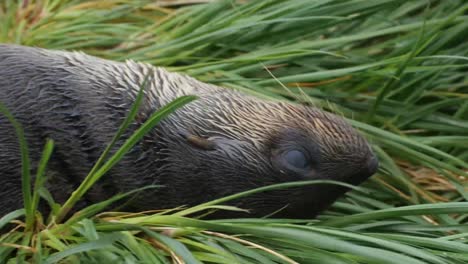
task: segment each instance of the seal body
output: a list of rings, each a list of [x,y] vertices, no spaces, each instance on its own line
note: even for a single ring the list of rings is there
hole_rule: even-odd
[[[63,203],[84,178],[111,139],[126,116],[146,76],[151,73],[155,78],[148,84],[143,102],[136,119],[123,139],[127,137],[155,111],[181,95],[196,95],[200,98],[177,110],[155,128],[97,183],[81,202],[80,207],[108,198],[113,195],[149,185],[160,185],[162,187],[141,192],[127,204],[125,210],[137,211],[168,208],[186,205],[190,206],[238,192],[276,183],[305,180],[326,179],[358,184],[373,174],[377,167],[377,160],[363,137],[341,118],[315,108],[281,102],[266,101],[235,91],[203,83],[189,77],[145,64],[128,61],[123,63],[106,60],[74,52],[55,51],[12,45],[0,45],[0,100],[23,126],[31,154],[32,165],[37,165],[46,138],[55,140],[55,148],[47,169],[47,187],[56,201]],[[278,211],[274,216],[304,218],[313,217],[347,190],[343,187],[328,185],[315,185],[306,187],[260,193],[235,202],[237,206],[250,210],[250,214],[234,213],[219,216],[262,216]],[[12,126],[4,116],[0,116],[0,216],[22,207],[21,184],[21,167],[19,145]]]

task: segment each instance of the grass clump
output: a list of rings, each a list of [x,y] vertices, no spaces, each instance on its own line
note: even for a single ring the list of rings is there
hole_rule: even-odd
[[[68,218],[64,217],[79,197],[125,153],[125,148],[111,156],[106,153],[82,186],[65,205],[53,205],[52,217],[41,216],[35,210],[39,196],[49,197],[41,186],[47,161],[54,144],[47,141],[33,188],[29,176],[27,146],[22,139],[24,197],[25,208],[0,217],[0,227],[13,222],[11,230],[0,236],[0,262],[69,263],[138,263],[385,263],[466,263],[468,259],[467,229],[468,91],[468,4],[461,0],[445,1],[427,0],[325,1],[283,0],[221,1],[172,8],[149,1],[106,0],[102,1],[7,1],[0,2],[0,41],[56,49],[79,49],[91,54],[116,60],[134,59],[185,72],[202,80],[277,100],[286,100],[318,106],[348,118],[372,143],[381,163],[380,172],[360,187],[347,194],[316,220],[264,219],[201,220],[188,217],[189,212],[215,208],[235,210],[229,207],[211,203],[180,211],[151,212],[138,214],[101,212],[112,201],[104,201]],[[182,98],[170,105],[167,112],[157,112],[152,123],[135,135],[128,147],[174,108],[194,98]],[[17,123],[16,130],[21,140],[21,127]]]

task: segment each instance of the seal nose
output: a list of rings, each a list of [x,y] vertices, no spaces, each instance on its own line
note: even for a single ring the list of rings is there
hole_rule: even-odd
[[[365,166],[366,166],[366,169],[369,176],[373,175],[377,170],[379,166],[379,162],[378,159],[375,154],[372,153],[370,157],[368,159]]]

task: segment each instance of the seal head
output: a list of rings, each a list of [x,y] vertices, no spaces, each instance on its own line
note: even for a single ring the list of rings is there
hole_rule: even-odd
[[[168,182],[179,188],[167,188],[173,192],[166,197],[179,197],[194,204],[266,185],[286,182],[312,180],[335,180],[357,185],[375,173],[379,163],[365,139],[342,118],[315,108],[282,102],[264,101],[235,91],[206,86],[209,91],[203,91],[203,86],[197,86],[196,92],[201,98],[179,110],[169,119],[165,121],[157,128],[155,137],[160,138],[159,143],[158,159],[165,162],[163,166],[158,166],[158,175],[163,182]],[[348,189],[344,187],[328,184],[318,184],[305,187],[263,192],[232,203],[251,212],[244,216],[263,216],[275,212],[274,217],[311,218],[327,207]],[[214,215],[223,217],[243,215],[237,212],[233,213],[223,212]],[[179,190],[192,190],[186,193],[179,193]]]

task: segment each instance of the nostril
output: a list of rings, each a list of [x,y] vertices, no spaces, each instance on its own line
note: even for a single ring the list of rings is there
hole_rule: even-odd
[[[379,166],[379,162],[377,157],[373,154],[372,155],[367,161],[366,164],[367,171],[368,169],[369,176],[374,174],[377,170]]]

